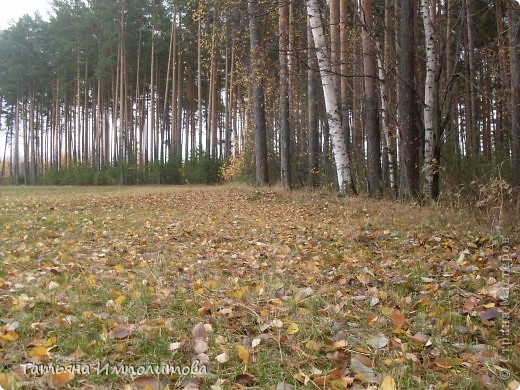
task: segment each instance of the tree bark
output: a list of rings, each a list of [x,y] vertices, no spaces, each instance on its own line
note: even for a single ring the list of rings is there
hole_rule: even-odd
[[[310,23],[316,48],[319,67],[321,76],[326,108],[332,141],[333,152],[336,165],[336,171],[338,182],[340,196],[345,196],[349,186],[352,186],[352,182],[349,157],[347,151],[343,131],[341,125],[340,107],[337,94],[334,85],[334,77],[331,71],[331,67],[330,60],[327,55],[326,41],[317,0],[306,0],[307,10],[310,19]]]
[[[424,110],[425,142],[424,159],[425,171],[424,194],[429,197],[435,198],[438,195],[434,191],[434,175],[438,168],[438,161],[434,158],[435,150],[438,146],[438,141],[437,136],[439,132],[438,113],[438,60],[437,49],[435,39],[435,27],[433,23],[429,0],[421,0],[421,13],[423,21],[425,37],[426,55],[426,74],[425,87]]]
[[[262,59],[263,55],[262,45],[259,25],[261,16],[258,10],[258,0],[248,0],[249,27],[250,31],[250,45],[251,53],[250,57],[252,70],[251,75],[253,109],[253,119],[255,131],[255,154],[256,176],[256,184],[259,186],[267,185],[269,182],[267,159],[267,139],[266,122],[264,93],[261,74],[263,67]]]
[[[291,188],[290,144],[289,102],[288,61],[288,47],[289,43],[288,30],[288,24],[289,8],[288,4],[280,3],[279,10],[279,50],[280,72],[279,110],[280,120],[280,175],[282,187],[287,190]]]
[[[511,27],[512,41],[510,42],[511,58],[511,78],[512,92],[511,96],[512,104],[511,120],[512,124],[511,137],[512,179],[513,186],[520,187],[520,6],[516,3],[512,1],[512,13]]]
[[[318,110],[318,94],[316,90],[317,86],[317,71],[318,67],[312,32],[308,21],[307,37],[308,65],[307,75],[308,91],[307,98],[308,120],[307,132],[308,144],[308,186],[313,187],[319,185],[319,173],[320,163],[319,152],[319,133]]]
[[[414,47],[415,43],[414,24],[415,19],[414,4],[413,0],[400,0],[400,26],[399,45],[400,43],[399,90],[400,95],[399,102],[399,118],[401,125],[401,143],[403,159],[403,176],[401,192],[401,198],[414,198],[418,197],[420,193],[419,182],[419,161],[420,137],[416,122],[415,95],[415,86],[414,77],[415,73],[414,56]]]
[[[363,23],[362,41],[363,51],[364,79],[364,89],[365,95],[364,114],[365,124],[367,135],[367,174],[369,195],[372,197],[377,197],[381,195],[382,185],[381,187],[382,179],[380,144],[381,142],[380,135],[379,116],[377,100],[377,88],[376,81],[378,76],[377,71],[377,61],[374,41],[370,34],[373,34],[373,7],[372,0],[361,0],[361,19]]]

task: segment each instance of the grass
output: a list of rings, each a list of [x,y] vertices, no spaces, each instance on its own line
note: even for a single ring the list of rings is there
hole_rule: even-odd
[[[66,364],[72,362],[141,365],[163,363],[190,365],[194,355],[192,329],[200,321],[210,328],[207,339],[212,372],[199,386],[208,389],[220,379],[225,381],[223,388],[238,388],[237,375],[247,374],[246,387],[269,388],[284,381],[294,388],[344,388],[348,385],[365,389],[371,385],[351,362],[356,353],[370,357],[376,385],[391,375],[399,388],[467,389],[507,386],[518,363],[518,349],[507,350],[499,343],[507,324],[497,318],[484,323],[479,315],[494,305],[510,315],[509,340],[517,340],[518,317],[514,310],[518,302],[512,293],[507,304],[481,292],[504,278],[497,266],[497,236],[470,212],[356,197],[341,199],[323,191],[284,192],[278,189],[257,189],[240,186],[189,186],[175,187],[2,187],[0,209],[0,314],[0,342],[1,370],[17,383],[11,387],[46,388],[52,377],[21,374],[20,363]],[[128,375],[92,375],[69,377],[65,385],[76,389],[86,385],[120,388],[127,384],[145,388]],[[187,378],[179,375],[159,376],[161,387],[185,387]],[[491,364],[480,354],[467,352],[469,346],[486,344],[498,358]],[[368,340],[381,333],[389,343],[377,349]],[[248,364],[240,360],[236,350],[240,344],[250,352]],[[507,380],[498,379],[496,365],[513,373]],[[36,346],[43,346],[47,354],[32,356]],[[518,242],[518,229],[509,229],[513,242]],[[225,352],[230,361],[218,363],[216,357]],[[464,309],[469,299],[476,300],[472,310]],[[395,313],[402,314],[407,322],[401,325]],[[290,324],[297,324],[297,332],[288,332]],[[128,334],[117,334],[121,326]],[[282,321],[279,329],[272,320]]]

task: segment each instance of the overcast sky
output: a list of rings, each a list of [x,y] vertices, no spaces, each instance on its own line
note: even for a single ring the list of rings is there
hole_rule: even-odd
[[[0,0],[0,29],[6,29],[11,21],[16,21],[25,14],[34,15],[34,13],[38,11],[44,19],[47,19],[47,13],[50,11],[49,0]]]

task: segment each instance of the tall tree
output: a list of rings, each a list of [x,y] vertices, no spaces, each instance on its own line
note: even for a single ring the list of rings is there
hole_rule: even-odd
[[[251,77],[253,119],[255,132],[255,152],[256,174],[256,184],[260,186],[268,184],[269,180],[267,160],[267,137],[264,90],[262,81],[263,61],[263,54],[262,41],[260,33],[260,21],[261,16],[258,5],[258,0],[248,0],[249,27],[250,35],[250,45]]]
[[[314,48],[314,42],[310,25],[308,19],[307,24],[307,59],[308,63],[307,78],[307,107],[308,113],[307,122],[308,166],[308,186],[313,187],[319,185],[319,164],[320,160],[319,155],[319,133],[318,110],[318,98],[317,83],[318,67],[316,55]]]
[[[420,142],[419,133],[416,120],[415,95],[415,64],[414,60],[415,30],[415,13],[413,0],[400,0],[400,29],[399,42],[400,52],[399,75],[399,114],[401,142],[403,161],[403,167],[402,171],[403,177],[400,195],[404,198],[409,198],[418,197],[420,193],[419,172],[419,156]]]
[[[364,26],[362,36],[365,96],[364,109],[364,120],[367,136],[367,174],[369,191],[369,195],[373,197],[381,196],[382,188],[381,186],[382,180],[380,143],[381,141],[380,136],[379,115],[377,99],[377,85],[376,81],[378,76],[377,67],[377,58],[374,41],[371,35],[374,27],[373,18],[373,7],[372,0],[361,0],[361,17]]]
[[[341,125],[340,107],[337,92],[334,86],[334,77],[331,66],[330,59],[327,54],[327,46],[323,26],[321,19],[319,5],[317,0],[306,0],[307,11],[316,49],[324,96],[326,109],[332,142],[333,152],[336,165],[336,171],[340,196],[345,196],[349,188],[353,189],[353,185],[350,168],[350,163],[345,141],[344,134]]]
[[[281,2],[279,6],[279,51],[280,73],[279,109],[280,119],[280,164],[281,182],[284,189],[290,189],[291,185],[290,147],[289,99],[288,61],[289,31],[289,5]]]
[[[437,148],[439,128],[438,99],[438,58],[435,37],[435,28],[433,20],[435,13],[435,3],[433,3],[433,10],[430,5],[430,0],[421,0],[421,13],[423,21],[425,39],[426,55],[426,74],[424,98],[424,123],[425,129],[424,170],[425,174],[424,191],[425,196],[436,197],[437,194],[434,190],[434,174],[438,167],[438,163],[435,158],[435,148]]]
[[[511,24],[511,29],[512,41],[510,42],[511,52],[511,65],[512,105],[512,116],[511,147],[512,169],[513,175],[512,182],[515,187],[520,187],[520,5],[512,0],[512,8],[511,13],[512,17]]]

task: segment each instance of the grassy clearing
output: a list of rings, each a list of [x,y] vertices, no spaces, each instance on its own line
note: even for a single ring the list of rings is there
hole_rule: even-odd
[[[130,365],[135,367],[156,364],[191,365],[198,347],[192,331],[198,323],[206,324],[205,352],[211,364],[211,374],[191,383],[192,388],[274,388],[284,382],[294,388],[384,388],[392,381],[401,389],[468,389],[513,387],[518,363],[518,350],[505,344],[519,340],[515,271],[504,275],[498,235],[491,224],[477,223],[472,213],[359,198],[339,199],[325,192],[283,192],[276,189],[253,189],[246,187],[163,187],[50,187],[1,189],[0,276],[0,386],[15,388],[29,388],[103,386],[107,388],[185,388],[192,377],[180,375],[98,375],[94,372],[69,376],[24,374],[22,364]],[[512,242],[518,242],[518,230],[505,230]],[[499,293],[507,288],[510,294],[507,300]],[[518,271],[515,259],[509,268]]]

